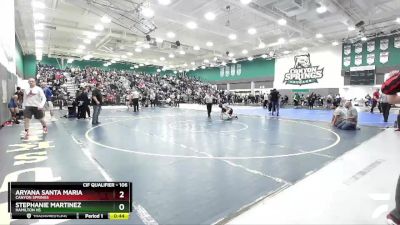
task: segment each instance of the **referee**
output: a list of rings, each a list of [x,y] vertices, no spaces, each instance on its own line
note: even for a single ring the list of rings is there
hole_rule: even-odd
[[[204,98],[207,108],[208,118],[212,117],[211,116],[212,107],[214,98],[211,94],[210,92],[207,92],[206,96]]]
[[[43,127],[43,133],[47,133],[48,129],[46,124],[44,120],[44,114],[43,109],[45,105],[46,101],[46,97],[43,91],[40,87],[36,86],[36,81],[32,78],[31,77],[28,81],[30,87],[24,91],[23,105],[24,111],[24,121],[25,131],[24,136],[27,137],[29,136],[29,129],[30,121],[32,117],[33,114],[34,118],[39,120]]]

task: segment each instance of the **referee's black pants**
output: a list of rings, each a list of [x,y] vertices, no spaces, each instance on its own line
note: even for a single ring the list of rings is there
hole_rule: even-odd
[[[381,103],[382,113],[383,111],[384,122],[388,122],[388,119],[391,106],[389,103]]]
[[[207,106],[207,110],[208,116],[209,118],[212,110],[212,103],[208,103],[206,104]]]

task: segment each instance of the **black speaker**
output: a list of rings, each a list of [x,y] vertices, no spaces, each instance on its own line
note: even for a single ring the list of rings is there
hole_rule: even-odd
[[[152,40],[151,39],[150,35],[146,35],[146,40],[148,41]]]
[[[179,47],[181,45],[180,41],[177,41],[175,42],[177,47]]]

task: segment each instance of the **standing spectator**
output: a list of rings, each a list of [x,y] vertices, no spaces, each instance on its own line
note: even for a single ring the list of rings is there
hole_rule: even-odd
[[[274,115],[275,112],[277,112],[277,116],[279,116],[279,104],[280,96],[279,92],[275,89],[274,88],[271,92],[272,111],[272,115]]]
[[[373,113],[375,107],[376,107],[379,100],[380,95],[379,94],[379,89],[377,89],[373,94],[372,100],[372,104],[370,112]]]
[[[22,106],[24,94],[23,89],[22,91],[20,87],[17,87],[17,91],[15,93],[18,97],[17,104],[19,108],[22,108]]]
[[[139,111],[139,98],[140,96],[137,90],[135,89],[134,89],[131,95],[131,100],[134,108],[134,112]]]
[[[154,91],[152,90],[150,93],[150,103],[151,107],[156,106],[156,101],[155,103],[156,97],[156,95]]]
[[[382,93],[380,95],[380,101],[381,109],[383,114],[384,122],[388,122],[389,112],[390,112],[391,104],[388,103],[388,99],[386,94]]]
[[[92,92],[92,98],[93,112],[92,125],[97,125],[101,123],[98,120],[99,115],[101,111],[102,101],[102,95],[100,90],[101,86],[101,83],[97,82],[99,83],[96,83],[96,87]]]
[[[210,92],[207,92],[205,97],[204,98],[207,108],[208,117],[210,118],[211,116],[212,106],[214,98],[211,94]]]
[[[43,110],[44,106],[46,103],[46,97],[43,91],[40,87],[36,86],[36,82],[34,78],[30,78],[28,81],[30,87],[26,90],[24,91],[24,95],[23,99],[24,99],[23,105],[24,111],[24,119],[25,131],[24,135],[26,139],[29,135],[29,131],[30,121],[32,119],[32,115],[34,115],[34,118],[39,120],[42,125],[43,129],[43,133],[47,133],[48,129],[46,124],[44,120],[44,114]]]
[[[52,90],[49,88],[47,84],[43,82],[41,86],[42,86],[44,93],[46,97],[46,99],[45,110],[49,110],[50,112],[52,122],[53,121],[55,120],[54,115],[54,109],[52,100],[53,96]]]

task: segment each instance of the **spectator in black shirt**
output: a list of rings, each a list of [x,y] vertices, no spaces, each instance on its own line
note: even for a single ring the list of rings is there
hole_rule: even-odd
[[[102,84],[98,83],[97,82],[95,90],[92,91],[92,98],[93,112],[92,125],[96,125],[100,123],[98,120],[98,116],[99,116],[101,110],[102,100],[102,95],[100,89]]]
[[[272,109],[272,115],[274,115],[275,111],[277,112],[277,116],[279,116],[279,102],[280,96],[279,92],[275,89],[272,89],[270,95],[271,95]]]

